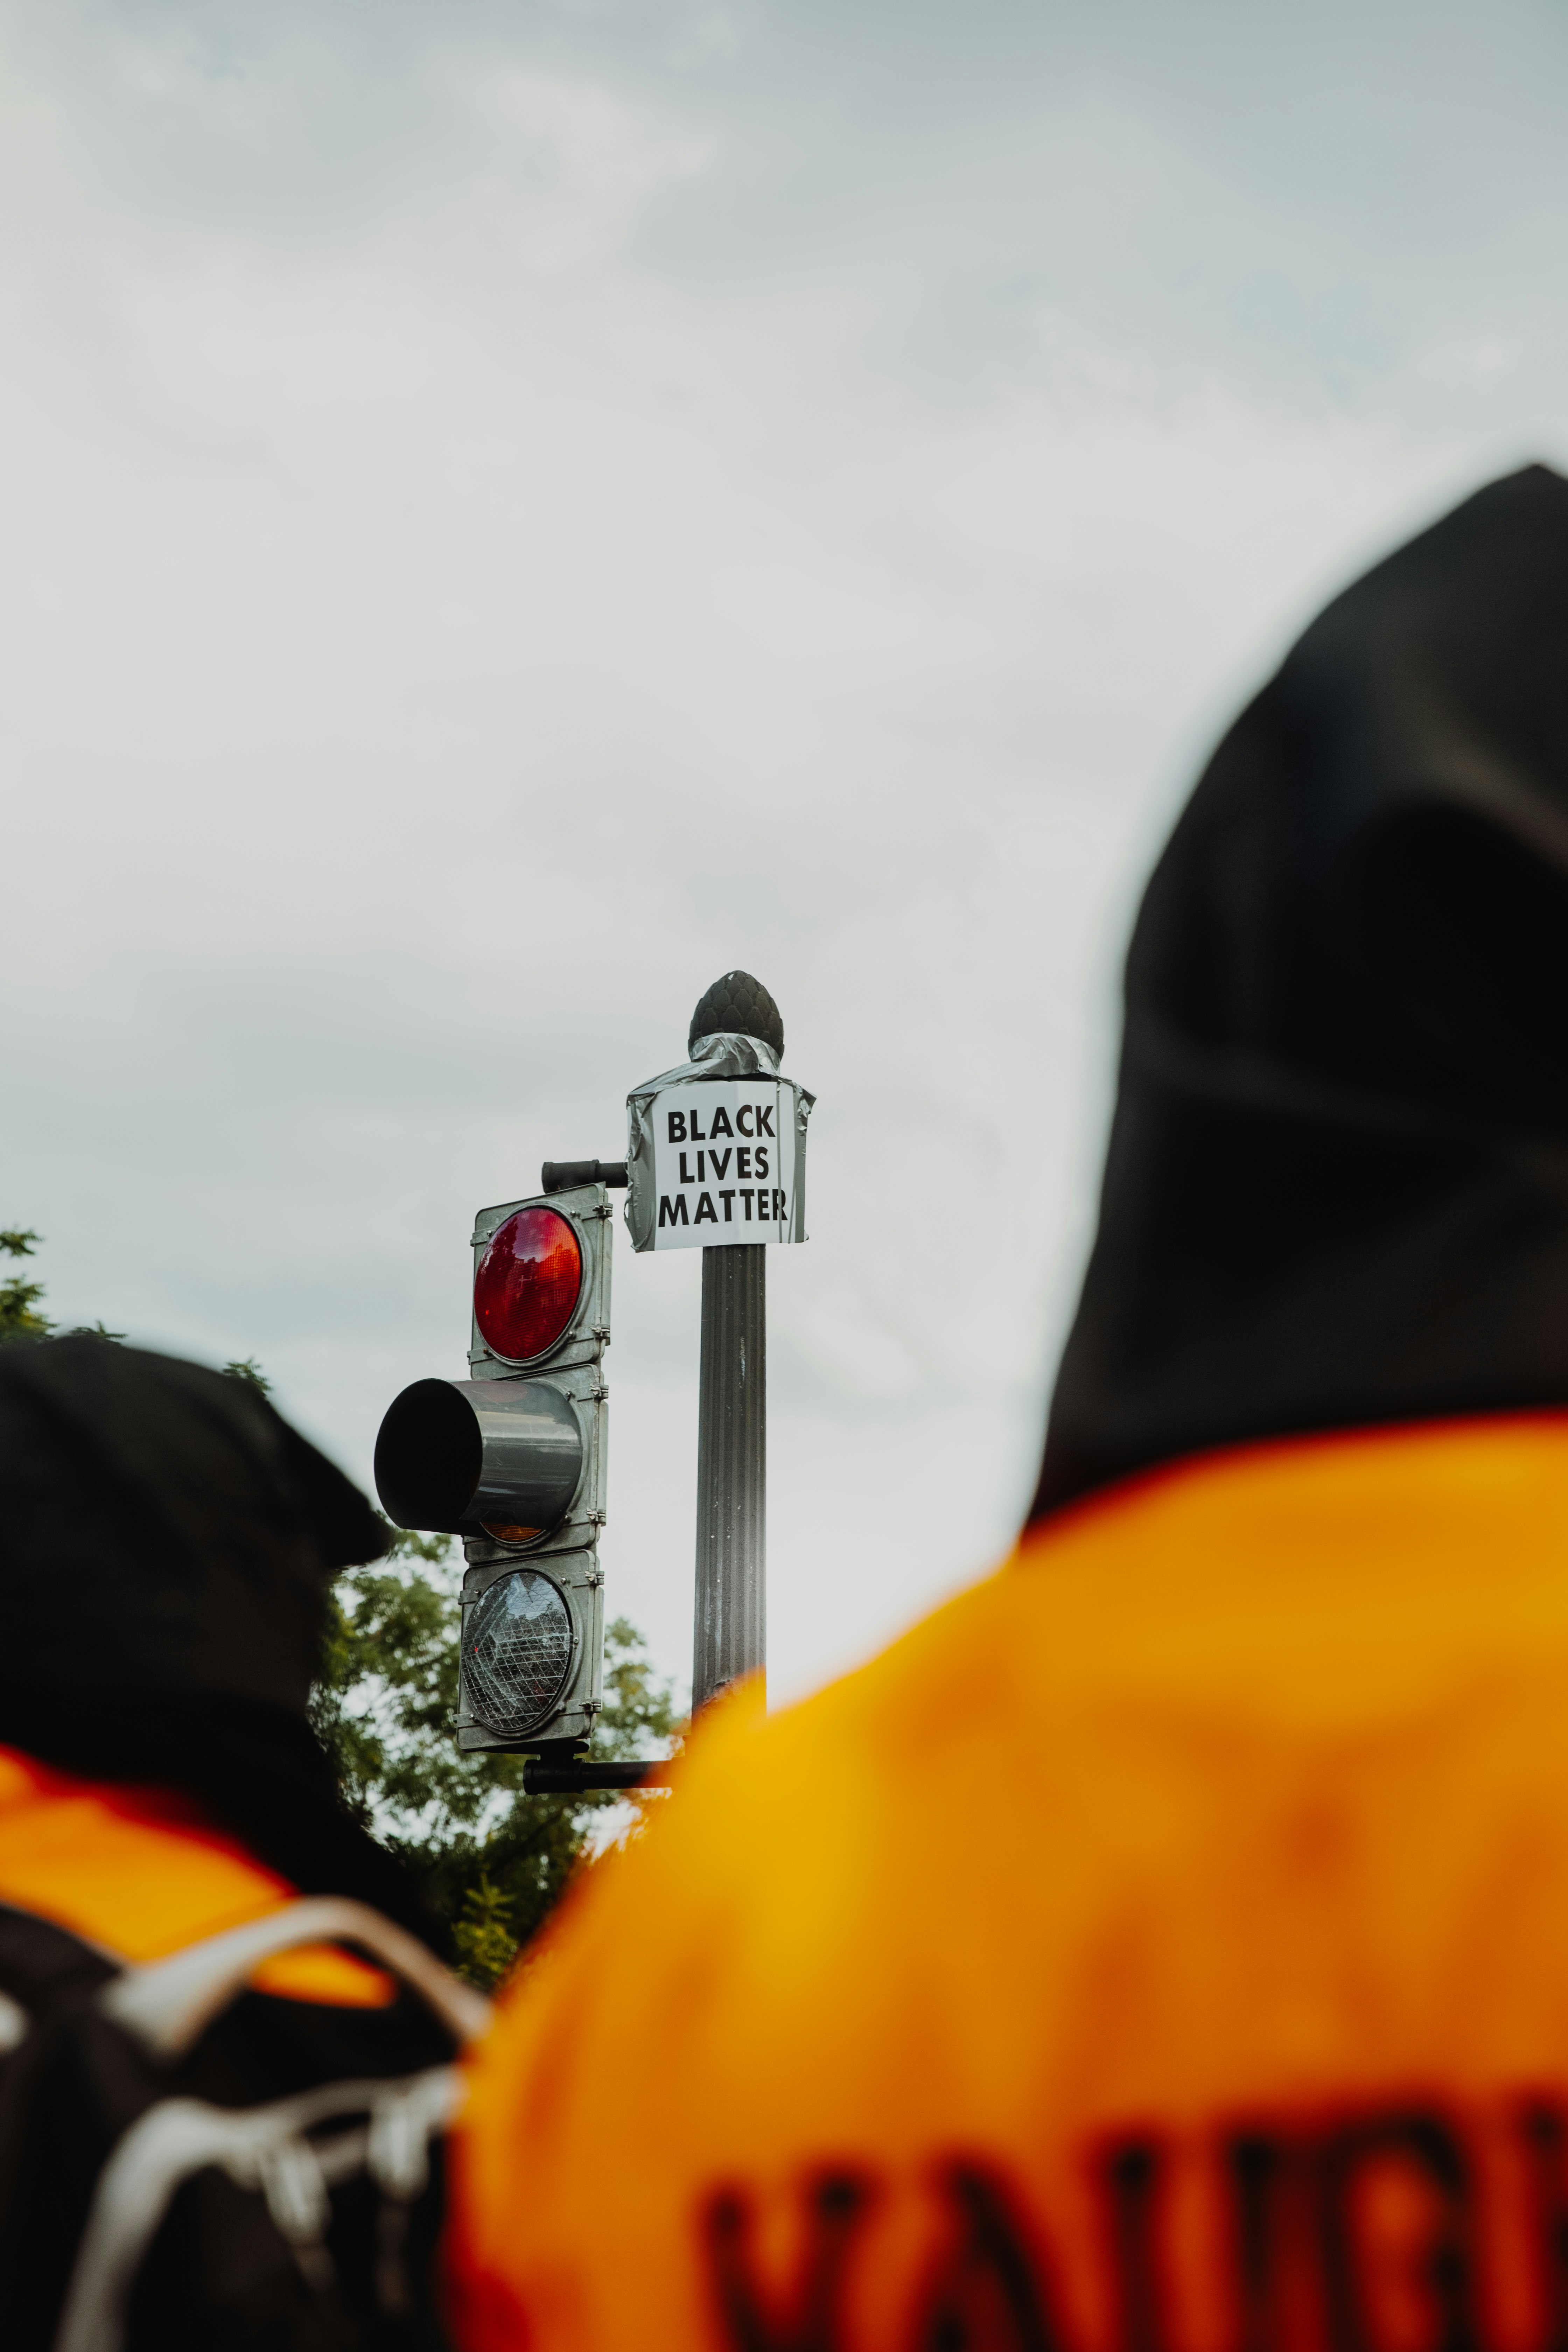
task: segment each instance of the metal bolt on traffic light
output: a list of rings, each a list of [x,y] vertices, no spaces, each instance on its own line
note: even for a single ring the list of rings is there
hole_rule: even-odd
[[[605,1519],[607,1415],[602,1358],[610,1339],[611,1215],[604,1181],[592,1181],[480,1211],[476,1217],[468,1381],[426,1379],[406,1389],[387,1411],[376,1443],[375,1480],[383,1506],[396,1525],[463,1537],[461,1700],[457,1726],[459,1748],[570,1753],[585,1744],[602,1703],[603,1604],[596,1540]],[[595,1177],[622,1174],[590,1162]]]

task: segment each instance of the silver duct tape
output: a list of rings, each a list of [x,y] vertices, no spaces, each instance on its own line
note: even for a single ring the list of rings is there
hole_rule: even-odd
[[[780,1087],[789,1088],[793,1096],[795,1165],[790,1242],[805,1242],[805,1187],[806,1128],[816,1097],[796,1081],[779,1073],[778,1056],[767,1042],[740,1032],[715,1032],[700,1040],[690,1061],[659,1074],[628,1093],[627,1194],[623,1212],[634,1251],[652,1248],[657,1213],[652,1107],[660,1091],[680,1083],[758,1076],[776,1078]]]
[[[791,1238],[793,1243],[804,1243],[807,1238],[805,1222],[806,1147],[808,1120],[816,1100],[815,1095],[795,1085],[795,1179]]]

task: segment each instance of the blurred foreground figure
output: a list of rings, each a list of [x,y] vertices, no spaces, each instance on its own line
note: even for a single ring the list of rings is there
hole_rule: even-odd
[[[440,2200],[431,2157],[456,2085],[449,2062],[484,2008],[438,1966],[395,1865],[343,1813],[306,1715],[331,1576],[384,1549],[383,1528],[358,1492],[249,1388],[200,1368],[84,1338],[9,1347],[0,1354],[0,2346],[21,2352],[387,2352],[441,2344],[430,2280]],[[341,1936],[374,1955],[380,1967],[322,1937]]]
[[[1151,882],[1128,961],[1125,1050],[1098,1240],[1053,1405],[1038,1500],[1016,1556],[859,1673],[781,1717],[721,1716],[644,1842],[591,1877],[479,2062],[459,2159],[455,2269],[469,2352],[1562,2352],[1568,2317],[1568,483],[1536,467],[1484,490],[1331,604],[1219,748]]]

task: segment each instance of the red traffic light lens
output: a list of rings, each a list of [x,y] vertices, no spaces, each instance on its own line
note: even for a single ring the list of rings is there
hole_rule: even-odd
[[[576,1234],[568,1220],[552,1209],[532,1206],[517,1212],[499,1227],[483,1253],[475,1280],[475,1314],[481,1336],[494,1354],[509,1361],[524,1361],[542,1354],[557,1341],[569,1325],[580,1295],[583,1276],[582,1255]]]

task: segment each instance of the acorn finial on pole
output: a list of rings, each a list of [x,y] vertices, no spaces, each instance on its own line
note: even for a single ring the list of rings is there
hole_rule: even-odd
[[[721,1032],[739,1033],[754,1036],[769,1045],[778,1060],[783,1057],[784,1035],[781,1013],[770,992],[750,974],[737,970],[725,974],[707,990],[695,1009],[689,1031],[688,1050],[691,1052],[701,1038]]]

